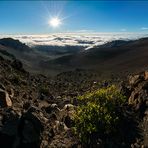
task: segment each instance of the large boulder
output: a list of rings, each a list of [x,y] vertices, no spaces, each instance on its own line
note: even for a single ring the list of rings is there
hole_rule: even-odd
[[[7,91],[0,89],[0,106],[3,107],[11,107],[12,106],[12,102]]]
[[[49,106],[45,107],[45,111],[49,114],[54,113],[59,113],[60,111],[60,109],[59,109],[57,104],[55,103],[51,104]]]
[[[2,110],[1,109],[0,122],[0,147],[3,148],[12,148],[15,144],[15,138],[17,134],[17,129],[19,121],[19,115],[13,110],[9,108],[10,109]]]
[[[65,125],[69,128],[71,128],[74,124],[74,122],[71,117],[67,115],[68,116],[64,117],[64,120],[63,118]]]
[[[147,109],[148,95],[148,72],[144,72],[138,75],[132,76],[129,79],[129,84],[132,89],[132,91],[129,98],[128,103],[134,107],[135,111],[139,112],[139,115],[142,119],[145,113],[146,107]]]
[[[74,105],[70,104],[65,104],[65,105],[61,111],[61,118],[65,125],[69,128],[71,128],[73,125],[73,118],[72,120],[73,116],[74,112],[75,112],[74,107],[75,109]]]
[[[39,114],[36,112],[29,111],[22,115],[21,119],[20,117],[20,122],[18,128],[18,129],[19,147],[34,147],[38,148],[40,147],[41,139],[41,134],[43,130],[43,125],[40,118],[39,119]]]
[[[131,86],[135,86],[139,83],[144,80],[143,76],[138,74],[137,75],[131,76],[129,76],[129,83]]]

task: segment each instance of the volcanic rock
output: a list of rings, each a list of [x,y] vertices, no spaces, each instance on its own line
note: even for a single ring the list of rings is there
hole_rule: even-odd
[[[148,80],[148,71],[146,71],[145,70],[144,75],[145,80]]]
[[[7,91],[0,89],[0,106],[3,107],[11,107],[12,106],[12,102]]]
[[[129,79],[129,83],[131,86],[135,86],[136,85],[143,80],[143,76],[139,75],[133,75],[135,76],[130,76]]]
[[[21,119],[20,117],[20,122],[18,128],[18,134],[20,138],[20,141],[19,145],[20,147],[25,145],[29,147],[35,147],[39,148],[40,147],[41,139],[41,132],[43,131],[43,127],[42,123],[38,117],[39,115],[36,113],[34,113],[29,111],[22,115]]]

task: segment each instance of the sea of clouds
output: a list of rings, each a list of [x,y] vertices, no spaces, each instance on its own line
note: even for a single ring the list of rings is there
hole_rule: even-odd
[[[115,40],[133,40],[138,39],[144,37],[148,37],[148,34],[140,33],[55,33],[57,34],[39,35],[0,35],[0,38],[9,37],[16,39],[17,39],[31,47],[34,46],[40,45],[53,46],[80,46],[87,50],[87,49],[91,49],[94,46],[102,45],[102,44]]]

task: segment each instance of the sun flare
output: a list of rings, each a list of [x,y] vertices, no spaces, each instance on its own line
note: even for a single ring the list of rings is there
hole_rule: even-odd
[[[53,27],[59,27],[61,24],[61,20],[59,18],[55,17],[53,18],[51,18],[50,22],[49,20],[49,25]]]

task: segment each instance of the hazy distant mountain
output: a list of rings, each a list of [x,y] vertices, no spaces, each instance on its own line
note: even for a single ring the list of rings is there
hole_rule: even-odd
[[[132,42],[134,41],[132,40],[127,41],[129,40],[113,40],[115,41],[110,41],[101,45],[89,47],[88,49],[97,48],[110,48],[122,46]]]
[[[43,53],[43,52],[49,55],[59,55],[68,54],[72,54],[82,51],[83,48],[80,46],[69,46],[71,45],[64,46],[60,46],[46,45],[38,45],[34,46],[35,49],[40,52]]]
[[[54,65],[56,68],[56,64],[58,66],[78,68],[86,68],[95,69],[101,72],[106,73],[110,72],[108,73],[114,72],[112,73],[129,72],[142,70],[148,68],[148,38],[143,38],[138,40],[132,41],[113,41],[97,47],[92,48],[92,49],[77,53],[78,54],[68,56],[64,56],[56,59],[43,62],[42,63],[47,69],[47,67],[51,67]]]

